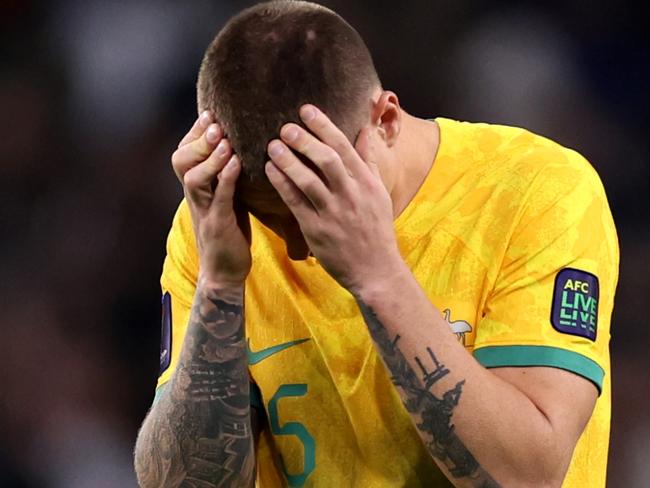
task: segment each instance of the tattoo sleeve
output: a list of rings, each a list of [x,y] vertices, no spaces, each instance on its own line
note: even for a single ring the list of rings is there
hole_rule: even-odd
[[[135,467],[141,487],[170,487],[205,488],[212,487],[253,486],[255,478],[255,461],[250,413],[249,383],[244,334],[243,305],[243,291],[230,292],[205,288],[198,286],[178,367],[145,421],[136,444]]]
[[[403,400],[404,405],[414,420],[417,429],[429,453],[448,470],[452,477],[465,486],[481,488],[498,488],[499,484],[482,468],[457,435],[451,420],[455,409],[460,401],[465,380],[458,381],[455,386],[437,398],[431,391],[433,386],[451,372],[438,359],[430,347],[426,347],[426,353],[413,358],[414,365],[408,362],[399,345],[399,334],[393,340],[373,309],[358,299],[360,309],[378,350]]]

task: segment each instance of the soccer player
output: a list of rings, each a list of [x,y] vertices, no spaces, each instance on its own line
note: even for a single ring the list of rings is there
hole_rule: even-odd
[[[231,19],[208,48],[199,73],[198,102],[200,116],[171,158],[186,195],[172,223],[163,272],[163,332],[160,379],[154,403],[140,431],[134,459],[142,487],[280,486],[355,487],[604,487],[610,419],[609,328],[618,268],[617,237],[602,185],[589,163],[577,153],[523,129],[445,119],[421,120],[404,112],[395,93],[383,89],[359,34],[334,12],[309,2],[280,2],[255,5]]]

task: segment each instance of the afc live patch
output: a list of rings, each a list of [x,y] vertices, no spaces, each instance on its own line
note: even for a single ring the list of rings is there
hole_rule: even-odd
[[[160,364],[159,375],[163,373],[169,366],[171,361],[171,328],[172,324],[171,311],[171,297],[168,291],[162,297],[162,312],[161,331],[160,354]]]
[[[552,326],[559,332],[584,337],[595,342],[597,331],[598,306],[599,294],[599,285],[598,278],[593,274],[570,268],[565,268],[558,273],[555,280],[551,317]]]

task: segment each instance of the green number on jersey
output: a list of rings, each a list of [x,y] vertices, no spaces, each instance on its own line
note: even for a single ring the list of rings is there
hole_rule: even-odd
[[[299,487],[303,486],[307,478],[315,468],[315,443],[314,439],[307,430],[304,425],[298,422],[288,422],[280,426],[278,418],[278,409],[277,404],[280,399],[284,397],[297,397],[304,396],[307,392],[308,388],[306,384],[285,384],[280,386],[268,403],[268,408],[271,431],[275,435],[284,435],[297,437],[303,445],[304,455],[303,471],[298,474],[289,474],[283,462],[283,470],[290,487]]]

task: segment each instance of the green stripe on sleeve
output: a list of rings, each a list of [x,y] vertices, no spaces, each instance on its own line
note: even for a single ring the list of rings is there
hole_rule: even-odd
[[[593,360],[576,352],[549,346],[488,346],[474,350],[474,356],[485,368],[504,367],[516,367],[539,366],[555,367],[573,372],[589,380],[595,384],[600,394],[602,390],[602,384],[605,373],[603,369]]]
[[[155,405],[160,398],[163,391],[167,383],[163,383],[163,384],[156,388],[155,393],[154,399],[152,405]]]

